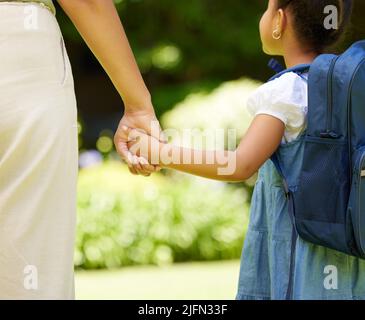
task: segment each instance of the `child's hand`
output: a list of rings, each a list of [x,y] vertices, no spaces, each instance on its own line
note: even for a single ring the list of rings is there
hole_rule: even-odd
[[[128,143],[127,145],[130,152],[140,158],[145,158],[143,159],[147,161],[152,165],[160,165],[160,151],[163,144],[157,139],[137,129],[128,128]]]

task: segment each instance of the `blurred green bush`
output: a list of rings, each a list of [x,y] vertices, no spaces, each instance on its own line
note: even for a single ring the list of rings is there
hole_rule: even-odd
[[[123,266],[149,264],[163,265],[175,262],[207,260],[231,259],[240,257],[244,236],[247,226],[247,193],[244,188],[233,188],[229,185],[185,175],[166,176],[157,174],[148,178],[132,176],[124,166],[117,162],[108,161],[104,164],[80,170],[78,196],[78,222],[75,255],[75,265],[79,268],[111,268]]]
[[[199,149],[229,149],[235,149],[251,123],[252,119],[247,110],[246,105],[247,100],[254,90],[258,88],[262,83],[246,78],[223,83],[211,92],[205,92],[203,91],[190,94],[184,100],[162,116],[161,122],[164,129],[177,129],[177,133],[171,136],[171,142],[176,144]],[[253,190],[253,186],[256,180],[256,175],[250,179],[240,184],[233,184],[236,186],[245,188],[248,194],[248,200],[250,200]],[[186,129],[191,129],[192,136],[183,133]],[[219,141],[222,133],[224,133],[224,144]],[[228,143],[229,139],[235,140]],[[230,135],[233,131],[234,136]]]
[[[182,137],[183,130],[190,129],[212,132],[212,134],[217,130],[224,130],[226,134],[228,130],[235,130],[236,136],[236,143],[238,143],[248,128],[252,119],[247,111],[246,104],[248,98],[262,83],[252,80],[244,78],[234,81],[225,82],[209,93],[203,92],[194,93],[189,95],[180,103],[175,106],[172,110],[165,113],[161,118],[161,122],[164,129],[174,128],[180,132],[179,137],[174,139],[176,143],[183,144],[190,147],[194,147],[194,141],[178,139]]]
[[[244,235],[247,227],[247,214],[254,178],[246,183],[232,185],[199,178],[170,171],[166,174],[157,174],[148,178],[132,176],[121,163],[110,160],[100,165],[80,170],[78,197],[78,224],[75,257],[75,265],[80,268],[111,268],[120,266],[150,264],[162,265],[175,262],[239,258],[241,252]],[[194,141],[185,141],[179,138],[185,129],[194,129],[203,134],[205,129],[214,134],[216,129],[235,129],[237,137],[236,144],[248,127],[251,119],[246,110],[246,99],[261,83],[246,79],[224,83],[209,93],[201,91],[192,94],[161,118],[164,129],[176,129],[177,135],[172,142],[194,147]],[[100,140],[98,144],[100,152],[104,154],[104,140]],[[112,159],[112,154],[108,154],[105,159]]]

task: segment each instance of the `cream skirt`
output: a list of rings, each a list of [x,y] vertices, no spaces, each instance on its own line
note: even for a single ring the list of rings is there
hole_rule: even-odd
[[[77,115],[72,72],[58,24],[51,12],[42,6],[18,3],[0,3],[0,10],[0,299],[74,299],[73,262],[73,252],[76,212],[77,155]]]

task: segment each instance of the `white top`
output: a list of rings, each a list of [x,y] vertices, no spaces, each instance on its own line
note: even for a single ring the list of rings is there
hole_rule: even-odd
[[[307,81],[300,76],[293,72],[289,72],[274,80],[266,83],[259,87],[249,98],[247,102],[247,108],[250,114],[254,117],[260,114],[265,114],[273,116],[282,121],[285,125],[285,131],[282,143],[286,143],[294,140],[302,133],[306,126],[308,106],[308,88]],[[303,76],[307,79],[307,74]]]

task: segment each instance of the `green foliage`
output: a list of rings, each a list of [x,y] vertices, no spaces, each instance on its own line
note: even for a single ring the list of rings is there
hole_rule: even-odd
[[[249,1],[243,4],[242,1],[232,0],[223,1],[200,0],[188,0],[171,2],[170,0],[145,0],[139,1],[125,0],[120,3],[119,8],[122,19],[128,27],[128,31],[131,35],[133,47],[136,48],[137,57],[144,72],[148,72],[152,69],[168,74],[183,73],[186,78],[193,78],[217,74],[227,74],[232,72],[237,66],[242,56],[255,57],[261,46],[258,31],[258,22],[263,8],[260,3]],[[158,63],[161,50],[167,52],[169,47],[171,52],[179,53],[172,55],[166,54],[164,59],[169,60],[173,55],[176,63],[170,64]]]
[[[190,81],[194,80],[213,79],[224,80],[237,78],[243,74],[250,77],[265,80],[270,72],[265,65],[269,58],[263,54],[259,33],[259,21],[267,6],[268,1],[234,0],[217,1],[211,0],[185,0],[181,1],[161,0],[115,0],[119,12],[142,71],[146,74],[151,87],[155,88],[161,81],[165,84]],[[365,7],[364,0],[355,0],[353,27],[350,34],[351,42],[364,38],[364,20],[362,16]],[[61,23],[62,29],[67,39],[77,41],[82,41],[75,29],[65,17],[62,10],[58,10],[58,18]]]
[[[174,262],[205,260],[232,259],[240,256],[244,234],[247,226],[247,210],[254,179],[246,184],[234,186],[176,173],[165,175],[154,175],[147,179],[130,175],[126,168],[115,162],[107,162],[100,166],[81,170],[79,180],[78,203],[79,215],[76,248],[76,266],[82,268],[107,268],[139,264],[168,264]],[[164,128],[174,128],[180,131],[191,128],[200,129],[237,129],[237,141],[246,131],[251,119],[246,110],[246,99],[261,84],[255,81],[242,79],[222,84],[212,92],[198,91],[188,96],[185,100],[163,116],[162,121]],[[179,141],[183,144],[188,145],[187,141]]]
[[[181,145],[198,149],[221,149],[223,145],[219,145],[219,140],[216,135],[220,135],[219,131],[223,129],[224,135],[224,146],[227,149],[233,149],[236,147],[249,126],[253,118],[247,113],[246,103],[248,98],[261,84],[260,82],[248,79],[241,79],[235,81],[225,82],[210,92],[201,91],[188,95],[185,100],[175,106],[172,110],[165,113],[161,119],[161,122],[165,130],[170,128],[177,129],[178,134],[174,133],[171,137],[172,142]],[[250,200],[253,190],[253,186],[257,176],[255,176],[238,186],[244,187],[248,194]],[[192,129],[193,136],[183,135],[186,129]],[[228,142],[231,137],[235,138],[234,141]],[[215,145],[209,145],[213,140]],[[234,136],[230,135],[233,131]]]
[[[154,89],[152,97],[156,112],[158,118],[177,104],[185,99],[188,95],[195,94],[203,94],[207,95],[215,89],[221,84],[221,81],[207,80],[208,81],[190,82],[183,84],[168,84]]]
[[[247,194],[243,188],[233,188],[229,185],[191,177],[184,175],[176,175],[169,177],[157,174],[147,179],[133,176],[117,162],[108,162],[99,166],[81,170],[79,178],[78,203],[78,223],[75,256],[75,266],[81,268],[108,268],[131,265],[152,264],[160,265],[184,261],[230,259],[239,258],[247,223]]]
[[[239,141],[246,131],[252,119],[247,111],[246,104],[248,98],[252,93],[256,89],[262,84],[259,82],[247,79],[239,79],[241,80],[227,82],[222,84],[210,93],[199,92],[188,95],[185,100],[178,104],[170,111],[164,114],[161,121],[164,128],[172,128],[177,129],[181,132],[185,129],[216,130],[223,129],[227,132],[228,129],[235,130],[236,134],[237,142]],[[181,142],[190,146],[189,141],[183,141]]]
[[[177,1],[165,0],[115,0],[122,21],[145,80],[152,94],[157,114],[160,115],[185,97],[188,87],[195,91],[194,86],[207,85],[211,89],[211,84],[239,78],[243,76],[266,81],[273,73],[266,65],[270,57],[263,53],[259,32],[259,21],[267,6],[268,0],[253,1],[249,0],[181,0]],[[108,99],[109,91],[97,91],[102,84],[100,77],[101,69],[87,48],[82,45],[82,39],[70,21],[59,7],[57,16],[67,43],[74,69],[78,91],[84,86],[85,101],[79,104],[80,109],[87,113],[93,108],[100,110],[100,100],[92,98],[89,81],[80,81],[86,76],[89,80],[95,73],[94,89],[99,95],[105,95],[105,105],[109,105]],[[365,37],[365,20],[362,13],[365,9],[365,0],[356,0],[351,31],[346,45]],[[115,112],[120,111],[120,105],[113,100],[109,102],[116,103]]]
[[[239,77],[244,73],[256,78],[261,76],[267,69],[266,62],[262,63],[263,59],[267,60],[262,52],[258,28],[258,23],[266,4],[262,1],[252,1],[230,0],[223,1],[201,0],[185,0],[181,1],[161,0],[121,0],[115,1],[124,26],[141,70],[152,91],[162,85],[175,84],[212,79],[222,81]],[[80,43],[82,41],[76,30],[65,16],[62,11],[58,9],[58,17],[64,34],[67,40]]]

